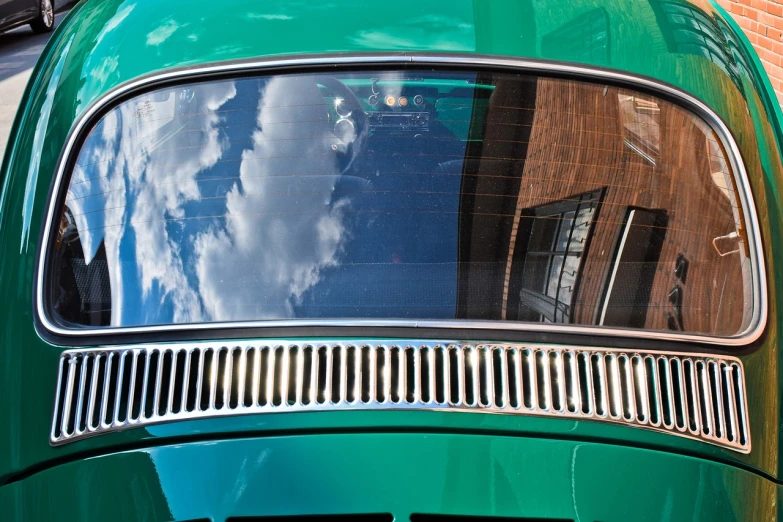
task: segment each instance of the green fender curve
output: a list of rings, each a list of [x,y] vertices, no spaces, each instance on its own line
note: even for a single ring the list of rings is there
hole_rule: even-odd
[[[518,437],[413,433],[336,434],[246,438],[162,446],[104,455],[53,467],[0,489],[0,520],[32,521],[211,520],[221,522],[230,517],[294,515],[390,513],[398,521],[408,521],[411,514],[450,514],[521,518],[525,521],[564,520],[599,522],[660,521],[758,521],[775,519],[777,486],[764,478],[735,467],[672,453],[602,444]]]

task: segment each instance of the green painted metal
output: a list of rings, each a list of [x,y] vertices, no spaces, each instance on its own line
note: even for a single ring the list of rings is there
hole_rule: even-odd
[[[501,503],[520,501],[534,513],[567,511],[575,502],[568,494],[572,487],[567,464],[579,448],[595,448],[615,460],[586,459],[595,468],[579,476],[580,488],[590,492],[614,479],[636,501],[645,501],[644,487],[678,497],[686,491],[698,517],[725,512],[750,521],[736,502],[740,495],[757,495],[761,507],[771,494],[762,476],[780,478],[779,440],[783,383],[779,378],[779,325],[783,319],[777,281],[783,280],[781,128],[769,85],[750,46],[724,14],[706,2],[690,3],[683,0],[585,0],[562,2],[547,0],[490,0],[398,1],[388,8],[358,0],[334,0],[330,2],[231,0],[216,2],[168,1],[163,11],[158,1],[105,0],[81,2],[60,26],[42,54],[14,125],[0,176],[0,252],[0,316],[6,319],[0,334],[0,480],[0,504],[29,513],[47,509],[39,499],[62,500],[56,513],[63,514],[65,505],[85,510],[93,494],[82,482],[100,488],[109,501],[116,491],[142,491],[123,493],[124,502],[145,498],[149,516],[169,507],[168,495],[183,495],[169,487],[156,504],[152,487],[161,462],[178,462],[183,476],[204,474],[200,466],[209,461],[227,461],[218,471],[232,473],[242,451],[257,458],[273,439],[149,450],[77,462],[73,459],[117,450],[127,444],[162,445],[173,438],[252,434],[382,430],[438,431],[443,435],[378,438],[369,436],[365,446],[356,436],[279,440],[289,448],[275,453],[287,457],[262,477],[288,477],[293,482],[299,462],[317,470],[320,458],[332,466],[337,455],[361,448],[375,468],[399,470],[389,475],[422,483],[412,471],[430,455],[442,455],[446,449],[429,441],[452,444],[454,458],[427,464],[427,475],[438,475],[416,504],[428,509],[441,505],[457,509],[471,490],[446,488],[459,478],[472,485],[482,478],[499,488],[492,495],[536,485],[556,463],[562,470],[553,483],[558,491],[535,497],[511,495]],[[754,448],[747,456],[693,441],[648,431],[590,422],[439,412],[347,412],[270,415],[179,423],[106,435],[57,448],[48,445],[57,361],[62,348],[43,341],[34,327],[32,291],[39,232],[54,169],[73,120],[108,90],[144,74],[179,66],[267,56],[333,52],[377,52],[382,51],[455,52],[500,55],[582,63],[645,75],[677,86],[704,100],[722,117],[736,137],[746,163],[761,219],[769,283],[770,317],[765,338],[742,357],[746,370]],[[363,494],[381,499],[380,489],[371,492],[372,479],[406,495],[414,495],[400,482],[393,488],[381,474],[354,475],[362,460],[355,457],[334,468]],[[682,11],[701,23],[700,34],[718,43],[707,54],[696,36],[682,31],[674,14]],[[326,487],[327,471],[318,480],[300,479],[310,492],[320,487],[318,511],[329,510],[328,495],[342,492]],[[634,451],[592,444],[588,441],[654,448],[672,453]],[[618,479],[615,473],[634,462],[645,472]],[[579,442],[521,439],[513,444],[504,437],[517,434]],[[600,501],[619,510],[632,506],[604,494]],[[120,464],[114,475],[102,473],[103,462]],[[685,508],[671,507],[669,520],[680,520]],[[656,497],[658,513],[671,502],[665,496]],[[494,437],[456,437],[465,431]],[[508,476],[517,489],[507,490],[502,476]],[[282,499],[257,493],[274,505]],[[673,453],[695,455],[706,460],[677,457]],[[596,511],[594,520],[610,520]],[[393,445],[405,442],[405,452]],[[504,468],[504,458],[516,463]]]
[[[747,69],[754,77],[758,98],[751,106],[756,121],[761,120],[755,115],[765,111],[769,118],[778,124],[760,130],[765,136],[766,147],[760,147],[761,159],[767,171],[775,170],[771,164],[777,164],[779,157],[779,151],[783,151],[783,112],[768,77],[758,56],[743,32],[730,15],[712,0],[715,7],[735,32],[742,43],[745,56],[752,65]],[[767,259],[783,259],[783,244],[780,240],[783,236],[783,181],[780,177],[764,176],[765,193],[769,201],[766,215],[771,240],[766,241]],[[783,281],[783,263],[768,263],[768,278],[772,281]],[[783,404],[780,400],[783,395],[783,379],[770,379],[770,385],[776,385],[778,389],[767,392],[778,396],[778,407],[782,409],[779,418],[783,418]],[[771,308],[770,321],[783,325],[783,307],[778,306],[776,315]],[[779,458],[777,477],[783,477],[783,464]],[[777,139],[778,149],[772,146],[773,139]],[[782,354],[778,353],[777,364],[780,364]],[[771,283],[770,290],[774,287]]]
[[[733,467],[667,453],[591,443],[526,438],[420,434],[349,434],[246,439],[167,446],[107,455],[50,469],[0,489],[0,517],[21,522],[37,520],[80,521],[194,520],[209,517],[216,522],[235,516],[392,513],[398,522],[408,521],[411,514],[447,514],[609,522],[650,521],[749,521],[773,520],[776,514],[777,486],[772,482]]]

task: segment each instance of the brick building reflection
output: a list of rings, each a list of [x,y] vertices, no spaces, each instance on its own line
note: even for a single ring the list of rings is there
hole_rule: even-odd
[[[677,330],[733,336],[750,322],[750,266],[735,186],[721,145],[713,131],[697,118],[669,102],[607,86],[552,79],[513,79],[495,76],[492,98],[474,100],[476,118],[472,123],[472,133],[485,136],[483,141],[472,141],[463,164],[459,232],[458,317],[515,320]]]

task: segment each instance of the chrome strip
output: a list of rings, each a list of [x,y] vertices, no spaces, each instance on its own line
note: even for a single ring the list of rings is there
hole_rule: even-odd
[[[43,280],[47,249],[51,238],[56,198],[49,198],[42,247],[39,254],[36,284],[36,313],[44,328],[51,333],[68,337],[103,336],[117,334],[213,330],[218,329],[308,327],[397,327],[539,332],[606,336],[674,341],[687,341],[726,346],[740,346],[752,343],[760,337],[767,322],[768,308],[767,286],[764,259],[759,254],[762,244],[758,218],[750,185],[740,151],[730,131],[716,113],[695,97],[673,86],[648,78],[624,72],[556,62],[548,62],[509,57],[479,55],[406,53],[386,54],[340,54],[316,55],[222,63],[173,69],[149,75],[123,84],[105,94],[80,115],[67,138],[56,172],[52,194],[59,195],[68,159],[74,154],[73,147],[92,117],[118,98],[138,89],[176,80],[194,80],[201,77],[245,72],[282,70],[306,67],[409,64],[443,66],[472,66],[510,69],[539,74],[563,74],[588,81],[606,80],[643,88],[673,97],[700,116],[716,132],[729,153],[729,160],[738,182],[743,213],[750,226],[748,237],[753,280],[753,315],[747,330],[734,337],[719,337],[684,333],[589,326],[558,325],[504,321],[462,320],[301,319],[165,325],[128,327],[71,329],[60,326],[45,314]]]
[[[410,340],[403,344],[394,340],[292,342],[263,340],[240,346],[204,343],[65,350],[58,364],[58,382],[68,379],[66,387],[58,387],[52,418],[51,445],[59,445],[106,433],[176,421],[253,414],[335,410],[434,410],[540,416],[597,421],[642,428],[701,441],[743,453],[751,452],[742,362],[734,357],[699,354],[626,352],[616,349],[490,343],[466,343]],[[687,357],[693,378],[672,401],[685,412],[689,403],[710,413],[703,423],[697,416],[690,419],[690,431],[678,428],[673,408],[665,419],[657,379],[646,379],[644,361],[655,357],[678,362]],[[142,410],[134,418],[130,405],[124,413],[119,406],[125,381],[135,380],[144,367],[144,381],[161,383],[161,375],[169,371],[170,386],[163,390],[158,386],[142,389],[141,401],[155,397],[152,411]],[[97,383],[93,377],[91,385],[104,388],[86,395],[87,366],[107,356],[120,360],[117,378]],[[78,426],[91,426],[86,402],[101,396],[101,410],[114,406],[112,422],[82,431]],[[269,356],[267,368],[253,364],[251,377],[244,371],[233,371],[232,362],[238,349],[240,361],[265,349]],[[176,356],[196,352],[202,362],[210,352],[210,364],[199,363],[198,375],[176,371]],[[195,381],[206,388],[208,406],[202,410],[200,402],[189,402],[185,390]],[[615,402],[623,394],[629,401],[626,413],[613,416],[607,402],[608,385],[614,389]],[[469,374],[470,391],[460,384],[460,400],[454,403],[448,389],[452,379],[464,383],[466,370]],[[155,352],[159,362],[154,365],[128,364],[127,357],[144,355],[148,361]],[[446,346],[456,351],[457,365],[450,364],[445,350],[443,359],[436,357],[436,351]],[[346,395],[349,372],[354,379],[356,395],[350,402]],[[716,386],[710,386],[709,369],[725,369],[726,378],[715,374]],[[391,396],[389,384],[394,376],[399,380],[399,395]],[[721,408],[725,394],[730,413],[713,412],[713,402]],[[622,360],[626,371],[601,370]],[[304,377],[305,359],[309,358],[312,372],[309,380]],[[182,396],[182,408],[172,410],[170,406],[175,397]],[[244,394],[245,380],[253,383],[252,393]],[[231,390],[242,390],[232,407]],[[415,367],[412,374],[406,370],[408,356]],[[509,399],[509,386],[514,387],[515,405]],[[363,357],[369,362],[368,372],[362,374]],[[355,354],[355,364],[348,365],[348,352]],[[396,350],[402,362],[393,361],[390,354]],[[319,356],[328,367],[317,370]],[[222,372],[218,370],[222,353],[225,358]],[[301,401],[307,386],[310,400]],[[162,362],[168,357],[171,361],[170,370]],[[265,397],[258,397],[260,388],[265,389]],[[499,375],[500,390],[496,388],[495,379]],[[510,356],[516,361],[513,366],[507,363]],[[293,367],[297,377],[289,379]],[[658,412],[654,422],[650,410]],[[580,396],[586,394],[584,405]]]

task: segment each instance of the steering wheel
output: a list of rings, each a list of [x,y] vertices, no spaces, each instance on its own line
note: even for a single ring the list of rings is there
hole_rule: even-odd
[[[345,172],[361,152],[369,130],[368,118],[359,99],[353,91],[337,78],[330,76],[319,76],[315,81],[325,87],[335,95],[335,100],[342,100],[335,108],[341,118],[335,123],[334,132],[335,136],[343,145],[342,150],[338,150],[338,154],[344,158],[341,171]]]

